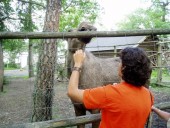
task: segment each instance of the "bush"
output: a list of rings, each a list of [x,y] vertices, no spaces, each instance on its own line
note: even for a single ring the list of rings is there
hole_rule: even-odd
[[[20,64],[12,63],[7,63],[9,64],[5,63],[4,66],[4,68],[9,69],[19,69],[20,68]]]

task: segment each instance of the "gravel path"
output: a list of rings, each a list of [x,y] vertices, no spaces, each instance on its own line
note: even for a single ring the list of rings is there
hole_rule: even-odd
[[[28,76],[28,71],[24,69],[17,69],[15,70],[5,70],[4,72],[4,76],[9,77],[23,77]]]

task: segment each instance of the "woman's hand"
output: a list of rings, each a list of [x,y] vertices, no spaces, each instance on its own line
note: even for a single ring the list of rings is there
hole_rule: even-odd
[[[156,108],[152,105],[151,110],[154,111],[155,111]]]
[[[77,50],[73,56],[74,58],[74,63],[75,61],[74,67],[79,67],[79,69],[82,65],[85,58],[85,52],[84,54],[83,50]]]

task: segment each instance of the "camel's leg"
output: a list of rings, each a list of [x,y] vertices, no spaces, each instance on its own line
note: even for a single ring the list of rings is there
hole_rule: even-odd
[[[74,108],[76,116],[81,116],[86,115],[86,110],[83,104],[78,104],[80,103],[76,104],[75,102],[74,107]],[[85,124],[81,124],[83,125],[78,125],[77,128],[85,128]]]
[[[100,122],[101,121],[97,121],[92,123],[92,128],[99,128]],[[100,113],[100,110],[96,109],[97,110],[91,110],[91,114],[95,114]]]

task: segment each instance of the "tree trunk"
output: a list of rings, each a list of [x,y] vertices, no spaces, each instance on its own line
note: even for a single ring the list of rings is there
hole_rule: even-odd
[[[2,41],[1,39],[0,41],[0,91],[3,92],[3,84],[4,70],[3,57]]]
[[[29,39],[29,47],[28,60],[28,66],[29,74],[29,78],[33,77],[34,75],[33,62],[33,55],[32,51],[33,47],[32,45],[32,41],[33,40]]]
[[[40,45],[39,58],[37,69],[37,75],[35,87],[34,98],[33,96],[34,104],[34,109],[32,117],[32,121],[38,121],[51,120],[52,118],[52,109],[53,95],[54,77],[56,61],[56,54],[57,50],[56,43],[56,39],[44,39],[43,41],[42,39],[42,44]],[[57,32],[59,27],[59,20],[61,5],[61,0],[48,0],[47,2],[47,6],[46,17],[44,25],[44,31]]]
[[[33,40],[29,39],[29,43],[28,50],[29,48],[28,57],[28,68],[29,78],[33,77],[34,76],[33,63],[33,58],[32,49],[33,51],[32,45],[32,41]],[[28,28],[28,31],[33,31],[33,27],[32,14],[32,0],[29,0],[30,4],[29,2],[28,11],[28,17],[26,19],[28,18],[28,22],[27,20],[28,26],[25,28]]]

